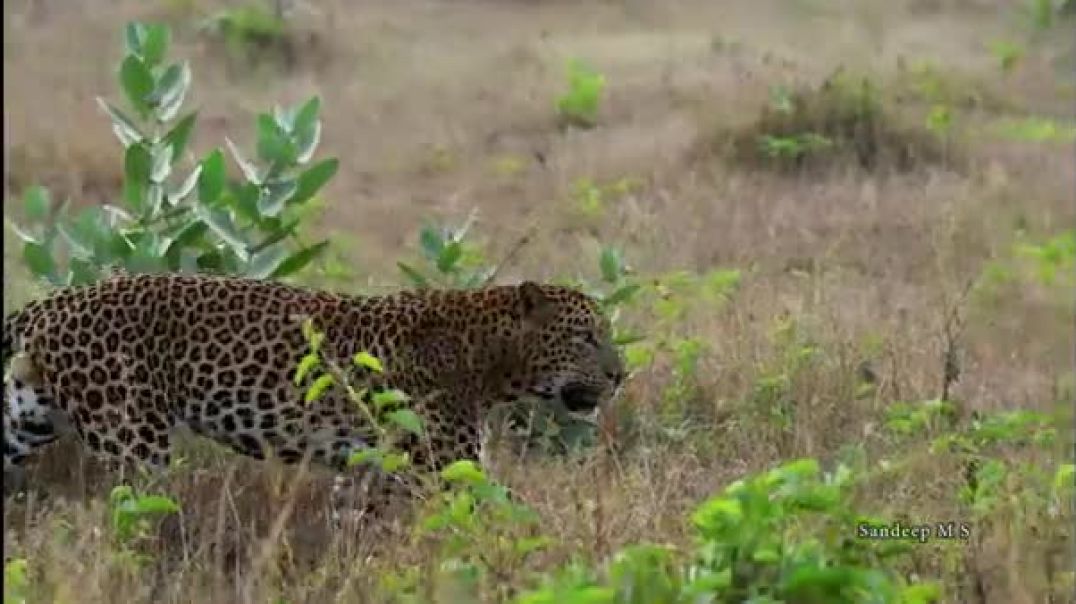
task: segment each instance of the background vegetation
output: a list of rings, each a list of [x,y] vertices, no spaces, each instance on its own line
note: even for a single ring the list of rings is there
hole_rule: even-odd
[[[490,468],[456,465],[442,476],[453,488],[420,507],[415,525],[375,539],[328,523],[330,475],[237,457],[190,438],[174,468],[121,489],[70,441],[55,446],[30,469],[33,489],[4,505],[5,602],[384,602],[1067,602],[1073,593],[1072,336],[1076,274],[1073,2],[1045,0],[669,2],[387,2],[37,1],[5,2],[5,311],[62,284],[92,281],[111,270],[205,270],[283,279],[350,293],[378,293],[402,286],[472,286],[530,278],[574,282],[601,296],[613,314],[633,379],[598,433],[534,416],[529,435],[505,430]],[[856,526],[863,522],[967,525],[967,538],[891,541],[857,540]]]

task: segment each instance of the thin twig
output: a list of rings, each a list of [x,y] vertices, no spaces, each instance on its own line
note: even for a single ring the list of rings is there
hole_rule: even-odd
[[[530,242],[535,230],[536,225],[532,223],[520,238],[509,250],[501,261],[497,264],[493,268],[482,283],[482,287],[487,287],[492,284],[495,279],[500,272],[519,252],[522,248]]]

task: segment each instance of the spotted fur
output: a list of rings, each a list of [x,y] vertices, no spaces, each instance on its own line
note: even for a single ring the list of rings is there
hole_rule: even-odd
[[[92,286],[63,289],[8,316],[3,324],[5,473],[22,463],[36,449],[56,439],[68,422],[92,453],[124,462],[160,467],[170,463],[172,429],[179,423],[251,457],[271,455],[290,463],[306,457],[342,472],[351,453],[373,443],[373,433],[355,405],[335,386],[310,405],[302,403],[304,387],[294,385],[295,369],[309,348],[301,326],[308,317],[324,335],[320,354],[344,367],[362,350],[382,360],[384,374],[366,376],[379,388],[396,388],[411,394],[415,409],[425,421],[426,439],[413,438],[403,444],[418,471],[433,471],[456,459],[479,459],[484,416],[494,405],[523,397],[539,399],[585,415],[610,398],[624,376],[623,364],[610,339],[609,327],[592,299],[570,288],[530,283],[477,290],[404,292],[378,297],[350,297],[257,280],[189,275],[115,275]]]

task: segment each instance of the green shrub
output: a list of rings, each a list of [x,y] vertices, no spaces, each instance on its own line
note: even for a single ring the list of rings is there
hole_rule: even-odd
[[[634,545],[617,554],[605,572],[581,571],[547,575],[542,588],[518,597],[517,602],[531,604],[550,602],[598,602],[614,604],[700,602],[936,602],[941,596],[938,585],[905,580],[894,566],[909,551],[914,539],[877,540],[860,537],[861,526],[885,524],[860,513],[853,505],[849,490],[854,481],[852,471],[841,465],[833,474],[823,474],[815,460],[805,458],[735,482],[697,508],[691,516],[697,549],[687,555],[656,545]]]
[[[330,242],[304,243],[300,231],[304,207],[334,175],[339,164],[335,158],[312,162],[321,134],[320,101],[315,97],[292,109],[278,108],[257,117],[257,161],[250,160],[228,139],[226,143],[244,178],[238,182],[227,178],[224,154],[219,149],[207,153],[187,174],[179,174],[197,118],[197,111],[179,117],[192,78],[187,63],[164,64],[170,37],[167,26],[130,23],[125,30],[126,53],[119,70],[119,84],[128,106],[126,111],[105,100],[97,100],[112,121],[113,131],[124,147],[124,176],[121,205],[87,206],[73,213],[66,202],[54,211],[47,190],[31,186],[24,194],[24,214],[30,226],[11,225],[24,242],[23,259],[34,274],[58,286],[93,282],[117,266],[130,273],[166,271],[208,272],[281,279],[301,270],[320,256]]]
[[[900,125],[901,119],[888,105],[876,84],[869,78],[856,79],[839,71],[817,87],[791,91],[776,87],[758,117],[742,128],[721,135],[721,144],[730,146],[733,159],[754,166],[783,170],[801,170],[832,165],[850,160],[865,170],[889,167],[906,170],[925,162],[940,161],[944,155],[941,145],[927,130]]]

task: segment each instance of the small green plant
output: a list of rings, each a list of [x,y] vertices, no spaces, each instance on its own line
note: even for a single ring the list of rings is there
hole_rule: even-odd
[[[246,181],[228,182],[223,152],[212,150],[185,175],[177,175],[196,121],[196,111],[178,118],[192,78],[187,63],[163,64],[171,36],[166,26],[131,23],[125,29],[126,54],[119,71],[120,86],[132,115],[104,99],[98,99],[124,149],[123,205],[89,206],[70,216],[66,202],[54,213],[48,191],[34,186],[24,193],[24,212],[32,227],[11,226],[24,242],[23,259],[33,274],[57,286],[94,282],[117,266],[130,273],[178,271],[238,274],[261,278],[283,278],[302,270],[326,249],[328,241],[305,245],[298,232],[304,207],[335,174],[339,162],[333,158],[310,164],[320,138],[319,99],[313,98],[297,107],[260,114],[257,119],[257,154],[260,164],[247,160],[231,141],[226,142]]]
[[[562,125],[589,128],[595,126],[602,96],[606,82],[604,76],[579,59],[571,59],[567,66],[568,90],[557,99],[556,106]]]
[[[1009,140],[1039,143],[1070,144],[1076,140],[1076,124],[1044,117],[1033,116],[1022,118],[1011,118],[1000,120],[990,130],[997,136]]]
[[[202,25],[202,32],[222,38],[228,52],[235,57],[252,57],[259,49],[283,43],[288,35],[287,23],[284,17],[280,1],[273,1],[274,6],[269,6],[264,2],[249,2],[220,10],[207,19]]]
[[[1004,40],[996,40],[990,46],[990,50],[997,60],[1000,70],[1006,74],[1011,73],[1024,57],[1025,51],[1023,47],[1013,42]]]
[[[902,169],[908,168],[913,161],[930,158],[937,154],[936,143],[915,130],[900,123],[899,115],[887,105],[886,98],[871,77],[855,78],[839,70],[819,85],[791,91],[782,87],[771,88],[769,101],[762,106],[759,116],[751,122],[730,133],[723,133],[716,142],[722,147],[729,146],[737,160],[774,169],[802,171],[808,166],[824,165],[839,159],[853,159],[866,169],[872,169],[884,163]]]
[[[512,499],[505,487],[493,481],[472,461],[460,460],[444,468],[439,475],[448,487],[424,507],[425,511],[415,529],[414,539],[435,549],[440,562],[434,580],[436,584],[451,584],[457,599],[503,601],[510,596],[511,578],[522,575],[530,558],[545,549],[552,541],[542,533],[540,519],[531,508]]]
[[[1067,282],[1071,282],[1072,273],[1076,265],[1076,230],[1070,230],[1061,233],[1040,243],[1025,242],[1017,245],[1015,251],[1018,257],[1026,259],[1030,262],[1034,274],[1041,283],[1048,286],[1053,285],[1061,277],[1065,278]]]
[[[759,139],[759,147],[763,154],[771,159],[790,160],[799,160],[809,155],[823,151],[833,146],[833,141],[826,137],[812,132],[807,132],[788,136],[780,136],[762,135]]]
[[[816,460],[802,459],[738,481],[697,507],[691,518],[697,546],[689,557],[666,547],[644,544],[629,547],[615,556],[608,570],[601,574],[573,564],[566,572],[550,575],[542,587],[519,597],[516,602],[531,604],[551,602],[600,602],[609,604],[716,602],[857,602],[928,603],[940,600],[940,588],[933,584],[906,581],[893,567],[911,549],[908,541],[860,539],[856,533],[864,523],[884,524],[859,512],[852,504],[850,490],[856,478],[849,468],[840,465],[833,474],[823,474]]]
[[[582,217],[589,220],[596,220],[604,217],[609,202],[622,198],[641,187],[642,183],[638,178],[625,177],[609,183],[597,183],[588,178],[580,178],[573,183],[571,198]]]
[[[1049,29],[1054,25],[1056,13],[1060,11],[1060,4],[1055,8],[1055,0],[1027,0],[1025,4],[1022,8],[1025,19],[1034,31],[1044,31]]]
[[[130,485],[120,485],[113,488],[109,498],[111,525],[115,537],[122,544],[129,544],[135,539],[145,536],[150,526],[150,521],[165,515],[179,513],[179,505],[171,498],[161,495],[148,495],[136,492]]]
[[[3,600],[4,604],[25,604],[29,598],[28,594],[30,585],[28,574],[28,563],[25,558],[18,557],[5,560],[4,567],[4,595]]]
[[[952,128],[953,124],[953,115],[951,109],[945,105],[938,104],[932,107],[926,118],[926,129],[942,139],[947,139]]]
[[[303,322],[303,333],[309,349],[297,366],[293,377],[295,385],[305,389],[303,404],[316,407],[318,401],[330,388],[339,387],[345,392],[350,402],[366,420],[368,428],[374,437],[369,448],[351,452],[347,461],[348,466],[368,465],[376,468],[385,474],[399,474],[407,469],[411,462],[408,452],[399,450],[402,442],[424,436],[423,420],[416,412],[405,405],[411,400],[407,393],[385,386],[383,376],[385,370],[379,359],[364,351],[357,352],[351,359],[351,367],[341,367],[322,353],[323,333],[318,330],[313,320],[308,318]]]
[[[424,227],[419,234],[421,257],[426,267],[421,269],[411,264],[398,261],[397,266],[412,285],[421,289],[434,287],[462,288],[467,289],[481,287],[487,284],[495,272],[495,267],[486,265],[484,257],[479,247],[466,240],[475,221],[475,215],[473,212],[459,228],[438,228],[431,226]]]

